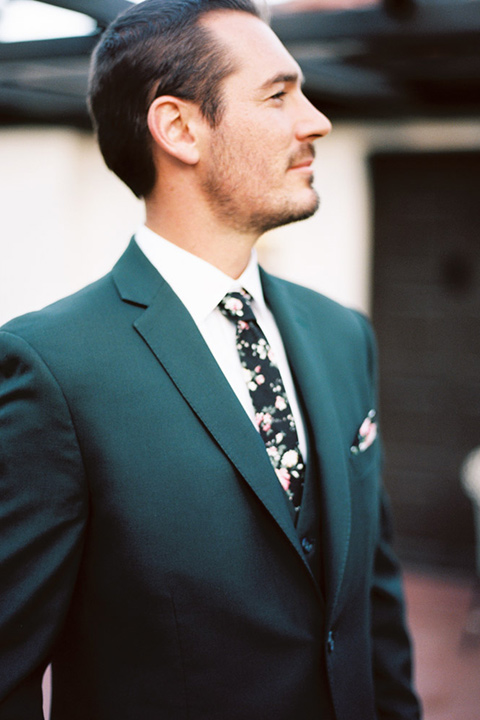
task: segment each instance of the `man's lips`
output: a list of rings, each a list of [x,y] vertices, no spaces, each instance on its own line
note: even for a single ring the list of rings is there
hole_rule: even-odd
[[[291,162],[289,166],[289,170],[306,170],[311,171],[314,158],[314,154],[308,151],[308,154],[302,153],[302,155],[292,158]]]
[[[304,169],[306,168],[310,170],[313,162],[313,158],[311,158],[298,163],[297,163],[291,166],[289,169],[295,170],[300,169]]]

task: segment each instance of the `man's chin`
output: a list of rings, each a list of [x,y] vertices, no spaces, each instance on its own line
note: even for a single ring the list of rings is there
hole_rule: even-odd
[[[320,200],[318,195],[315,190],[311,189],[309,193],[310,197],[302,203],[298,203],[296,207],[290,209],[286,208],[285,211],[279,219],[278,226],[285,225],[301,221],[312,217],[318,209],[320,204]]]
[[[313,188],[309,188],[307,197],[305,190],[301,199],[297,198],[295,204],[291,198],[285,198],[284,202],[274,210],[271,207],[269,211],[263,209],[249,217],[248,230],[262,234],[275,228],[301,221],[307,219],[315,214],[319,206],[320,202],[318,194]]]
[[[318,207],[318,202],[315,207],[304,208],[303,210],[296,210],[289,213],[286,212],[272,217],[263,219],[262,221],[255,225],[255,229],[261,234],[277,228],[305,220],[314,215]]]

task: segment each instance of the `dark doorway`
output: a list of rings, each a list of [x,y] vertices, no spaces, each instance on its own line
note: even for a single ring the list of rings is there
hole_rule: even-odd
[[[406,560],[456,568],[474,568],[474,537],[472,509],[460,486],[460,467],[467,453],[480,444],[480,153],[380,153],[371,158],[375,205],[373,317],[379,340],[382,425],[386,451],[386,482],[394,507],[399,552]]]

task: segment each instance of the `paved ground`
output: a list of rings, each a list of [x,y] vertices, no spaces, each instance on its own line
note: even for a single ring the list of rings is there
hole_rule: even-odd
[[[475,585],[473,579],[434,575],[429,572],[406,572],[405,583],[409,620],[415,648],[417,689],[422,699],[424,708],[424,720],[480,720],[480,584]]]

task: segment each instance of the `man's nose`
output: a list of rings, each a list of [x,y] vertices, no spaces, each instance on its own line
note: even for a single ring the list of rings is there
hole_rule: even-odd
[[[314,139],[326,136],[332,130],[332,125],[329,119],[321,112],[303,95],[303,103],[302,112],[297,127],[297,135],[298,139]]]

